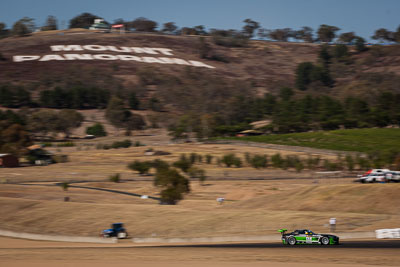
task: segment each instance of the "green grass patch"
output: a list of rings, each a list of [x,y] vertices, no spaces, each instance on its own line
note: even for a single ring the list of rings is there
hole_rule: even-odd
[[[371,128],[367,129],[353,129],[315,132],[284,134],[275,134],[259,136],[237,137],[225,137],[219,139],[224,139],[246,141],[295,146],[298,146],[333,150],[366,152],[388,150],[395,150],[400,151],[400,129],[392,128]]]

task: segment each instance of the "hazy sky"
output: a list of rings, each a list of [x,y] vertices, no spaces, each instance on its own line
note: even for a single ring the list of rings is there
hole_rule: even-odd
[[[12,27],[13,23],[24,16],[34,18],[37,26],[42,26],[48,15],[54,15],[58,20],[60,26],[67,27],[71,18],[84,12],[88,12],[104,18],[110,22],[118,18],[122,18],[126,20],[132,20],[138,17],[144,17],[158,22],[160,26],[165,22],[174,21],[178,27],[203,25],[208,29],[212,28],[225,29],[240,29],[243,25],[242,20],[250,18],[260,23],[262,27],[269,29],[282,28],[287,27],[297,29],[303,26],[309,26],[315,29],[321,24],[327,24],[336,26],[342,29],[340,32],[354,31],[359,35],[367,39],[372,35],[375,30],[382,27],[394,31],[400,24],[400,0],[118,0],[114,1],[98,0],[8,0],[0,0],[0,22],[6,23],[8,28]]]

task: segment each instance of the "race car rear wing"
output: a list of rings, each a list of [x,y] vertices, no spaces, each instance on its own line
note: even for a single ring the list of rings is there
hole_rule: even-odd
[[[278,232],[280,232],[283,236],[287,230],[288,229],[279,229]]]

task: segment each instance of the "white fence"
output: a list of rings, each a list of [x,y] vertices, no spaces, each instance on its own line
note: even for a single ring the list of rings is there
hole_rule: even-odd
[[[393,238],[400,238],[400,228],[396,228],[394,229],[380,229],[375,231],[376,235],[376,238],[380,239]]]
[[[35,240],[50,241],[72,242],[85,243],[117,243],[117,239],[115,238],[108,238],[110,239],[95,237],[87,237],[65,236],[58,236],[46,235],[36,234],[24,233],[20,233],[4,230],[0,230],[0,236],[5,236],[7,237],[18,238]]]

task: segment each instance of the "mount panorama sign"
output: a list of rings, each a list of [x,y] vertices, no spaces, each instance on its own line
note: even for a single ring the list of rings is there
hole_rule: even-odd
[[[13,56],[13,61],[16,62],[37,61],[41,62],[52,61],[62,61],[85,60],[92,60],[115,61],[119,60],[124,61],[133,61],[145,63],[170,64],[183,65],[198,67],[202,67],[214,69],[215,67],[199,61],[182,59],[173,57],[174,56],[171,49],[165,48],[133,47],[121,47],[101,45],[52,45],[50,48],[52,52],[70,52],[68,53],[56,53],[44,55],[17,55]],[[117,52],[117,55],[110,53]],[[98,52],[96,53],[87,53],[89,52]]]

